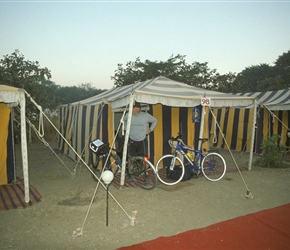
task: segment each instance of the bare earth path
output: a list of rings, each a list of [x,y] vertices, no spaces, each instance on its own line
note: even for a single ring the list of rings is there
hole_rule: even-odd
[[[73,178],[70,173],[52,153],[47,147],[39,143],[31,143],[29,147],[29,171],[30,183],[39,191],[42,196],[41,202],[25,209],[18,209],[0,213],[0,249],[113,249],[123,246],[127,246],[159,237],[172,235],[192,229],[204,227],[214,223],[285,204],[290,203],[290,169],[266,169],[253,166],[252,172],[246,170],[248,159],[248,155],[235,154],[235,158],[241,168],[243,177],[254,199],[245,199],[246,188],[242,179],[227,152],[221,151],[222,155],[226,158],[229,171],[220,182],[211,182],[202,177],[185,182],[180,183],[175,186],[169,186],[159,185],[154,191],[145,191],[139,188],[127,188],[121,189],[111,186],[110,191],[125,211],[111,198],[109,198],[109,224],[106,228],[106,194],[102,186],[98,188],[94,202],[87,217],[87,213],[96,185],[89,173],[84,166],[78,166],[76,174]],[[67,156],[59,155],[72,172],[76,165]],[[130,218],[132,211],[137,211],[135,225],[132,227]],[[82,236],[73,238],[73,232],[83,227]],[[17,175],[21,175],[20,168]],[[20,155],[18,151],[18,159]]]

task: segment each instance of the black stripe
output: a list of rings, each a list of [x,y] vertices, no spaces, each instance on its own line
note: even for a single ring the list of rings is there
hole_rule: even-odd
[[[0,191],[0,198],[5,209],[7,212],[9,209],[9,208],[4,197],[4,194],[3,196],[1,189]],[[4,191],[3,188],[2,190]]]
[[[234,111],[234,116],[232,124],[232,136],[230,148],[234,150],[236,150],[238,137],[239,133],[238,129],[239,121],[239,117],[240,109],[235,108]]]
[[[81,152],[77,152],[82,156],[82,153],[85,146],[86,138],[85,133],[86,125],[85,127],[86,123],[86,120],[87,106],[83,106],[82,109],[81,125],[80,125],[81,127],[77,129],[77,138],[79,138],[78,136],[78,132],[82,133],[81,134],[81,138],[79,142],[78,140],[77,143],[80,143],[81,147],[80,146]],[[75,146],[77,148],[78,148],[76,144]]]
[[[184,107],[180,107],[179,110],[179,118],[180,124],[181,128],[180,126],[180,131],[182,131],[183,135],[183,140],[185,144],[188,144],[187,124],[188,114],[188,108]]]
[[[42,201],[41,200],[41,196],[39,197],[40,196],[36,194],[31,187],[32,186],[29,186],[29,190],[30,194],[34,199],[36,202]],[[29,205],[32,205],[32,201],[31,204]]]
[[[268,111],[263,108],[261,109],[260,109],[258,114],[257,115],[256,123],[257,127],[256,129],[255,146],[255,152],[259,154],[262,153],[261,146],[263,138],[263,130],[264,126],[268,126],[268,123],[264,124],[264,121],[265,111],[268,112]]]
[[[163,105],[162,106],[162,115],[163,127],[162,131],[163,135],[163,155],[167,154],[172,151],[168,143],[168,139],[172,136],[171,133],[172,124],[171,123],[171,107]]]
[[[90,123],[89,130],[89,140],[86,141],[89,143],[95,139],[96,138],[92,138],[92,134],[94,125],[94,118],[95,118],[94,116],[95,106],[91,106],[90,114],[89,123]],[[88,163],[86,164],[91,165],[92,163],[92,154],[93,154],[91,150],[88,150],[89,154]],[[86,145],[86,149],[88,146],[90,145]]]
[[[25,199],[22,198],[25,197],[24,186],[23,184],[20,185],[18,184],[14,185],[11,185],[11,188],[14,192],[19,202],[23,208],[27,207],[25,205]],[[18,188],[22,194],[24,196],[22,197],[20,196],[16,189],[17,188]],[[29,201],[29,204],[32,205],[31,201]]]
[[[5,185],[3,186],[10,201],[14,209],[18,208],[17,207],[17,206],[14,202],[14,201],[7,187]]]
[[[220,122],[224,124],[223,130],[223,134],[226,135],[227,128],[227,124],[229,112],[229,109],[228,108],[224,109],[226,110],[224,118],[224,120]],[[223,140],[221,146],[221,148],[226,148],[225,142],[223,138]]]
[[[108,131],[108,104],[105,104],[105,105],[102,112],[102,129],[103,141],[108,142],[109,142]]]
[[[196,122],[198,123],[195,123],[194,139],[194,147],[195,149],[199,149],[199,137],[200,139],[202,135],[200,135],[200,122]],[[201,114],[201,118],[203,116],[202,111],[202,106],[200,105],[196,107],[199,109],[199,114]]]
[[[96,123],[96,138],[93,139],[99,139],[100,137],[100,131],[101,119],[102,113],[101,115],[102,110],[102,106],[103,108],[102,104],[98,106],[97,120],[95,121]]]
[[[242,145],[242,151],[245,150],[246,150],[247,138],[247,133],[252,133],[252,130],[248,131],[249,117],[250,113],[250,109],[245,109],[245,111],[243,119],[244,123],[243,121],[243,128]]]

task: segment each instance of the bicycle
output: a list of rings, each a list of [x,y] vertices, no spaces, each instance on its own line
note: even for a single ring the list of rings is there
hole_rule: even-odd
[[[128,158],[125,171],[126,175],[138,186],[144,189],[149,190],[154,189],[157,185],[158,180],[155,172],[155,168],[153,164],[149,160],[148,156],[133,156]],[[112,171],[115,176],[122,171],[122,161],[119,155],[122,152],[117,152],[116,149],[110,148],[108,144],[105,144],[98,139],[90,143],[90,147],[92,151],[96,154],[96,162],[92,166],[92,170],[100,180],[101,174],[103,171],[108,170]],[[100,181],[95,177],[92,173],[92,176],[95,181]],[[101,169],[99,169],[99,165],[101,165]]]
[[[186,145],[184,143],[182,140],[182,135],[179,133],[177,137],[169,139],[169,143],[174,150],[172,154],[168,154],[161,157],[158,161],[156,165],[156,173],[158,178],[163,184],[170,185],[175,185],[181,181],[185,173],[185,166],[192,169],[192,175],[196,175],[196,177],[202,172],[203,176],[210,181],[217,181],[221,179],[225,175],[226,169],[226,163],[224,159],[220,154],[213,152],[209,152],[208,154],[204,154],[201,150],[197,150]],[[173,173],[176,168],[181,171],[181,176],[175,180],[171,180],[168,177],[172,176]],[[186,165],[184,163],[177,155],[179,152],[184,158]],[[209,140],[206,138],[199,138],[203,143]],[[176,146],[172,144],[176,143]],[[193,153],[195,156],[194,158]]]

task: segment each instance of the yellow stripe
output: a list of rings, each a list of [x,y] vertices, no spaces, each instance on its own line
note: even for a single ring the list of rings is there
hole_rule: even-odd
[[[228,116],[227,125],[226,136],[226,140],[228,144],[229,148],[230,147],[232,140],[232,133],[233,129],[237,129],[238,128],[233,128],[233,124],[232,126],[234,119],[234,108],[230,108],[228,112],[229,112]]]
[[[214,138],[215,140],[214,136],[216,132],[215,130],[218,129],[218,128],[215,123],[216,122],[215,118],[217,118],[218,110],[219,109],[212,109],[213,113],[214,116],[216,116],[212,118],[211,131],[210,129],[209,142],[210,146],[213,146],[214,142]]]
[[[254,108],[252,108],[250,109],[249,110],[248,124],[247,131],[247,137],[246,148],[246,152],[250,152],[251,148],[251,143],[253,134],[252,136],[253,127],[252,129],[253,123],[253,118],[254,112]]]
[[[271,117],[272,121],[271,121],[273,124],[273,134],[277,135],[278,133],[278,125],[279,121],[275,118]],[[274,111],[273,113],[274,113],[277,118],[278,116],[278,111]]]
[[[188,116],[187,123],[187,142],[188,146],[192,147],[193,149],[194,147],[194,143],[195,137],[194,139],[195,124],[196,123],[192,122],[192,112],[193,108],[188,108],[188,113],[187,118]]]
[[[152,106],[152,113],[154,117],[158,120],[157,125],[154,130],[154,154],[155,155],[151,156],[152,162],[154,165],[156,164],[158,159],[163,155],[163,132],[162,110],[162,106],[161,104],[157,104]]]
[[[0,131],[0,149],[1,147],[0,156],[0,185],[7,184],[8,184],[7,173],[7,144],[8,132],[9,120],[10,112],[10,108],[8,108],[6,104],[2,103],[0,103],[1,116]]]
[[[281,144],[286,144],[287,138],[287,133],[288,131],[286,127],[285,126],[289,127],[288,120],[288,111],[284,110],[283,112],[282,110],[282,120],[283,124],[282,125],[281,140]]]
[[[242,150],[243,146],[243,132],[245,120],[244,121],[245,113],[245,109],[241,109],[239,110],[238,131],[236,141],[237,139],[237,141],[235,150],[240,151]],[[252,130],[248,130],[248,132],[250,131]]]
[[[177,107],[171,107],[171,134],[172,136],[176,136],[180,131],[179,124],[179,108]]]
[[[266,139],[269,135],[269,114],[268,110],[264,108],[263,112],[264,111],[263,129],[263,139]]]
[[[223,138],[221,133],[223,133],[224,124],[225,114],[227,112],[226,108],[223,108],[221,112],[220,125],[220,130],[222,131],[218,131],[218,142],[217,147],[220,148],[221,148],[221,146],[223,142]]]

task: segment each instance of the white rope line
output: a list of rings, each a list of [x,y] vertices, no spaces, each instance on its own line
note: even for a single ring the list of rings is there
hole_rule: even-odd
[[[48,121],[51,125],[63,139],[68,145],[71,149],[85,166],[95,177],[99,180],[99,179],[86,163],[76,151],[70,144],[66,139],[55,126],[46,115],[42,112],[42,113],[44,116]],[[132,219],[131,218],[121,205],[111,193],[109,190],[108,192],[111,197],[125,213],[130,219]],[[24,90],[25,94],[29,96],[31,100],[33,100],[31,96]],[[104,189],[106,190],[106,186],[101,182],[100,182]],[[40,105],[36,105],[37,107]],[[37,102],[32,101],[35,103]]]
[[[282,122],[269,108],[265,105],[262,106],[265,107],[271,115],[273,119],[272,122],[273,124],[275,121],[276,118],[289,132],[290,130],[288,126],[287,128],[287,125]]]
[[[87,145],[88,145],[90,137],[91,137],[93,130],[96,126],[97,125],[94,125],[91,130],[87,138],[86,139],[84,147],[82,151],[81,150],[81,154],[82,156],[85,151]],[[102,113],[103,109],[105,105],[105,103],[102,103],[101,110],[98,114],[97,121],[93,124],[97,124],[97,122],[99,119]],[[75,170],[80,162],[79,158],[76,163]]]
[[[217,142],[217,138],[216,127],[216,119],[214,123],[214,129],[213,127],[214,131],[213,138],[212,142],[215,143]]]
[[[28,123],[30,129],[31,127],[34,131],[39,140],[46,146],[49,148],[62,164],[68,171],[72,176],[75,176],[76,171],[75,170],[71,171],[58,155],[57,155],[50,145],[39,132],[36,128],[26,116],[25,118],[27,123]],[[18,111],[20,111],[19,108],[18,109],[17,107]],[[30,133],[31,135],[31,132]]]
[[[247,195],[245,196],[249,195],[249,197],[253,198],[252,194],[251,194],[249,189],[240,170],[236,161],[228,144],[223,133],[222,132],[222,131],[211,108],[209,106],[209,108],[214,119],[216,124],[218,127],[223,139],[224,139],[224,141],[229,151],[231,156],[238,171],[245,186],[247,191]]]

